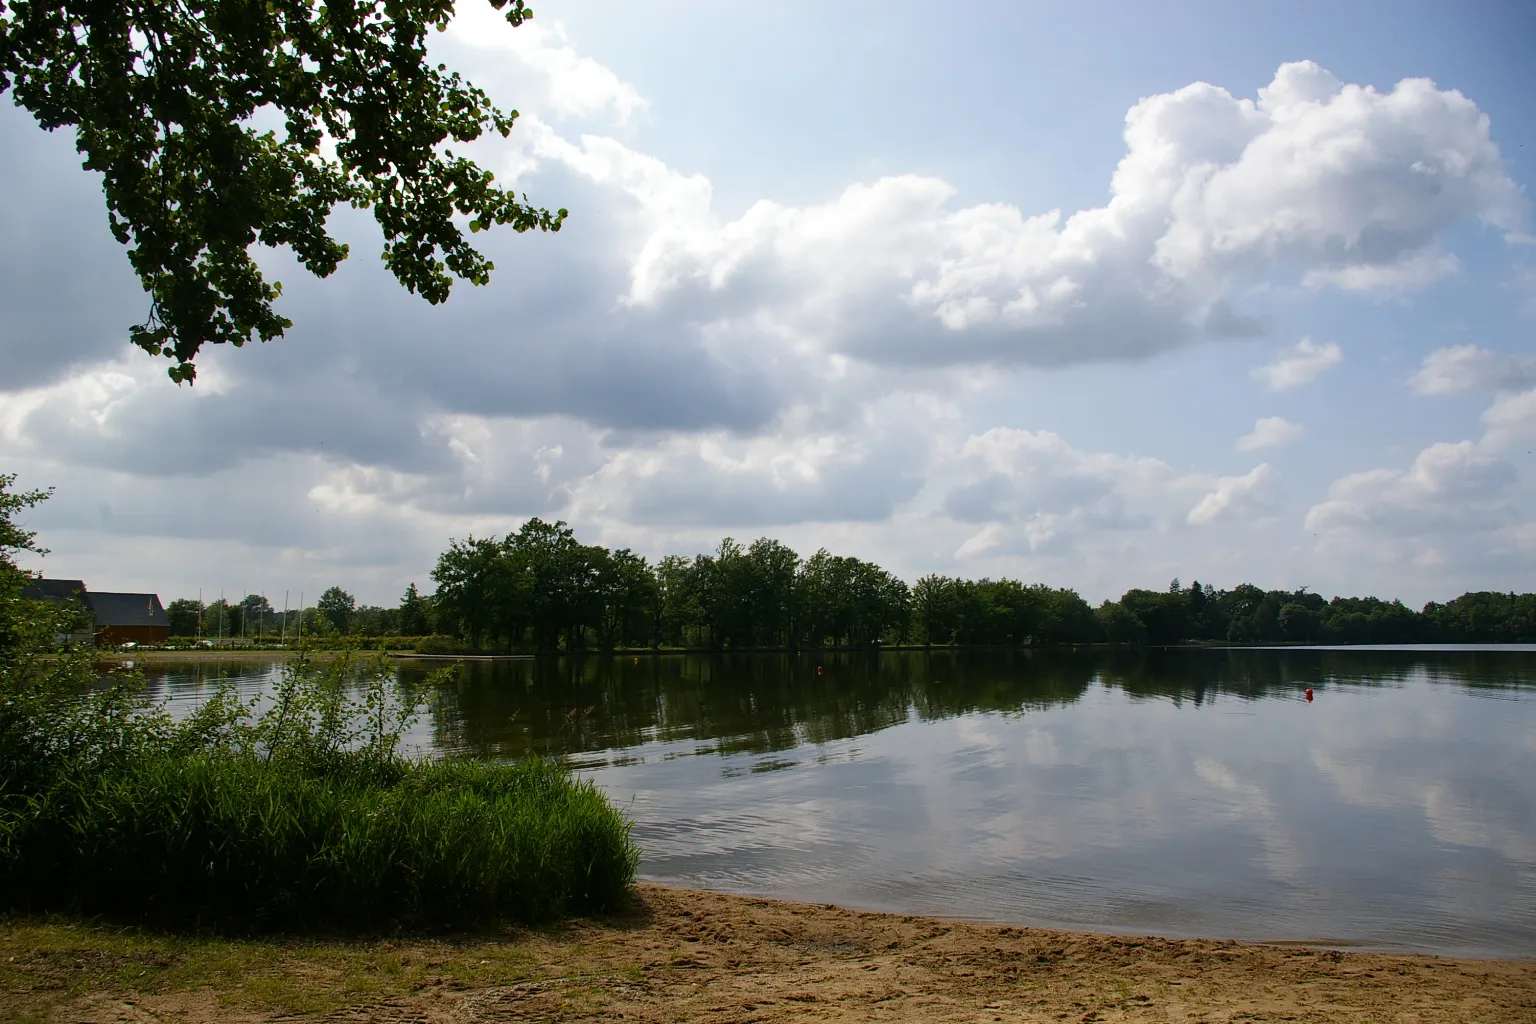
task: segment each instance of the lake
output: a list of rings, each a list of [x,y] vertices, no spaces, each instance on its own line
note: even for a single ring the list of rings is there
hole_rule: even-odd
[[[407,739],[415,750],[496,758],[556,755],[599,784],[634,821],[643,878],[667,883],[897,912],[1102,931],[1304,942],[1461,955],[1536,956],[1536,649],[1289,649],[1271,650],[980,652],[578,658],[466,664]],[[269,685],[276,668],[260,663],[152,668],[151,688],[184,710],[227,680],[249,694]],[[425,671],[407,662],[401,675],[419,679]]]

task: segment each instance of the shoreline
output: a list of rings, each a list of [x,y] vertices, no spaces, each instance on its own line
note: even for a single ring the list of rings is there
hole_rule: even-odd
[[[1462,1022],[1466,1024],[1536,1020],[1536,960],[1483,960],[1204,939],[1177,939],[1048,930],[866,911],[640,883],[631,906],[613,915],[538,928],[440,936],[228,939],[125,930],[107,925],[0,918],[0,988],[18,1013],[77,1020],[275,1021],[280,1018],[436,1022],[488,1019],[623,1020],[627,1022],[991,1021],[1177,1022],[1254,1020]]]
[[[1122,652],[1133,651],[1182,652],[1251,651],[1344,652],[1420,654],[1451,653],[1530,653],[1536,650],[1536,644],[1522,643],[1488,644],[1347,645],[1323,646],[1304,644],[1244,645],[1212,643],[1157,647],[1133,645],[1094,644],[1023,647],[890,645],[857,648],[839,647],[796,649],[763,648],[723,651],[701,648],[633,649],[569,652],[424,654],[409,650],[390,650],[383,652],[391,660],[449,663],[470,662],[519,662],[577,658],[621,659],[685,656],[744,657],[767,655],[791,655],[809,657],[826,654],[924,653],[933,654],[1063,652]],[[298,655],[298,649],[244,648],[171,650],[150,648],[129,650],[103,650],[96,652],[97,663],[187,664],[205,662],[255,662],[284,660]],[[334,649],[308,650],[310,659],[323,659],[340,653]],[[372,649],[362,646],[360,653],[375,653]]]
[[[286,650],[150,650],[106,651],[97,652],[95,660],[99,664],[180,664],[204,662],[261,662],[286,660],[298,655],[299,651],[290,649]],[[308,651],[307,656],[313,661],[335,656],[338,651]]]

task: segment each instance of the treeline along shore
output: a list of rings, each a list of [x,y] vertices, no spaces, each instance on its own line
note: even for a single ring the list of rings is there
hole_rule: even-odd
[[[567,524],[533,519],[513,534],[452,541],[431,572],[435,593],[423,596],[412,583],[396,608],[360,606],[340,587],[329,588],[315,606],[281,616],[256,594],[235,605],[177,600],[168,608],[173,636],[244,636],[303,633],[315,641],[346,635],[405,638],[425,654],[462,651],[565,652],[672,648],[738,651],[905,645],[1005,646],[1090,644],[1271,643],[1376,644],[1536,642],[1536,594],[1477,592],[1414,609],[1398,601],[1373,597],[1325,597],[1307,590],[1266,590],[1247,583],[1228,589],[1174,579],[1164,590],[1133,589],[1094,608],[1074,590],[1005,579],[966,579],[930,574],[910,585],[872,562],[820,550],[806,558],[775,539],[761,538],[746,546],[726,537],[712,553],[647,560],[629,549],[581,544]]]

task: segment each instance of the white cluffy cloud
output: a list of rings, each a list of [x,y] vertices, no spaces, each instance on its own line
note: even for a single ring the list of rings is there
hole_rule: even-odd
[[[1125,153],[1111,179],[1109,204],[1069,215],[1052,209],[1031,214],[1005,202],[953,207],[955,188],[938,178],[905,175],[852,185],[824,204],[793,208],[765,198],[729,222],[714,213],[708,181],[683,175],[609,140],[585,137],[579,145],[552,142],[539,151],[600,184],[626,190],[657,217],[631,259],[627,303],[663,313],[755,328],[879,363],[1064,363],[1143,356],[1207,337],[1252,335],[1256,322],[1234,307],[1242,285],[1278,276],[1353,290],[1420,288],[1455,266],[1437,247],[1445,230],[1471,217],[1514,233],[1526,225],[1527,202],[1505,172],[1485,116],[1466,97],[1422,79],[1404,79],[1389,93],[1342,83],[1314,63],[1284,64],[1254,101],[1202,82],[1140,101],[1126,114]],[[1265,374],[1276,389],[1303,383],[1339,359],[1338,346],[1306,342]]]
[[[1239,513],[1259,511],[1272,506],[1275,501],[1275,483],[1277,475],[1268,464],[1261,463],[1248,473],[1241,476],[1225,476],[1218,479],[1213,489],[1202,498],[1188,513],[1187,522],[1191,525],[1202,526]]]
[[[1317,344],[1309,338],[1303,338],[1296,345],[1281,351],[1272,362],[1252,369],[1253,376],[1262,379],[1271,390],[1277,391],[1290,389],[1308,383],[1342,360],[1342,351],[1336,343]]]
[[[1434,443],[1422,449],[1406,469],[1383,467],[1345,475],[1330,485],[1326,498],[1309,509],[1304,524],[1317,535],[1320,549],[1428,565],[1453,564],[1473,571],[1495,565],[1507,571],[1511,566],[1536,562],[1536,522],[1530,512],[1536,493],[1525,456],[1536,437],[1536,390],[1500,394],[1481,417],[1485,430],[1481,439]]]
[[[1455,256],[1429,246],[1406,254],[1398,262],[1381,265],[1354,264],[1341,267],[1311,270],[1304,275],[1303,283],[1310,287],[1333,286],[1345,291],[1366,292],[1399,292],[1420,289],[1459,271],[1459,262]]]
[[[1037,571],[1049,567],[1066,574],[1113,579],[1123,587],[1131,579],[1118,567],[1133,553],[1138,560],[1166,559],[1169,568],[1190,555],[1207,564],[1212,557],[1208,529],[1219,521],[1245,526],[1269,514],[1278,498],[1278,475],[1265,463],[1242,476],[1220,477],[1210,474],[1179,472],[1162,459],[1080,449],[1053,432],[996,427],[966,438],[953,471],[962,481],[949,488],[939,507],[950,522],[971,528],[954,553],[958,560],[999,559]],[[1199,540],[1189,527],[1200,528]],[[941,452],[933,460],[942,465]]]
[[[488,4],[465,4],[451,22],[447,33],[452,42],[478,50],[498,50],[510,57],[518,70],[530,73],[542,86],[537,95],[538,107],[555,116],[592,117],[607,114],[622,123],[647,110],[649,103],[630,83],[625,82],[610,68],[577,52],[569,43],[564,25],[559,22],[527,21],[514,31],[501,14]]]
[[[1177,474],[1163,460],[1080,450],[1052,431],[995,427],[965,439],[958,464],[964,483],[952,488],[942,501],[943,512],[952,519],[981,526],[958,547],[957,557],[966,558],[988,553],[1015,554],[1061,551],[1087,532],[1107,533],[1148,528],[1170,489],[1179,485]]]
[[[1282,417],[1264,417],[1257,420],[1251,432],[1237,439],[1234,447],[1239,451],[1251,451],[1288,444],[1300,438],[1305,431],[1301,425],[1288,421]]]
[[[1419,371],[1409,379],[1410,388],[1418,395],[1447,395],[1470,391],[1504,392],[1522,389],[1536,384],[1536,356],[1516,356],[1499,353],[1468,344],[1437,349],[1425,356]]]

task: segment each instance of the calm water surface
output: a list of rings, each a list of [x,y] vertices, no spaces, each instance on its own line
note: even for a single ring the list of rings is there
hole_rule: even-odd
[[[410,737],[412,746],[446,753],[510,759],[530,753],[560,756],[595,781],[634,819],[643,877],[663,882],[875,909],[1095,930],[1304,941],[1472,955],[1536,956],[1536,651],[1288,650],[1181,652],[588,658],[467,665]],[[273,668],[260,664],[152,670],[152,686],[183,708],[207,696],[222,678],[252,693],[270,684]]]

